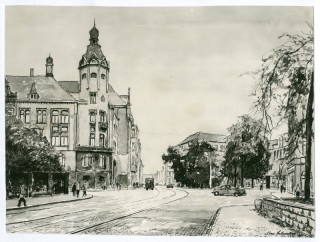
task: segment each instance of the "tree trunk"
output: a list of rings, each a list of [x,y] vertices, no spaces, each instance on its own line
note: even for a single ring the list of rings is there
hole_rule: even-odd
[[[241,160],[241,179],[240,183],[241,187],[244,187],[244,162],[246,159],[247,158]]]
[[[305,184],[304,188],[305,196],[305,200],[308,200],[310,197],[310,184],[311,170],[312,156],[311,158],[312,152],[312,137],[313,131],[312,133],[313,115],[313,111],[314,91],[314,77],[312,72],[310,91],[308,99],[306,114],[306,118],[307,120],[306,123],[306,151],[305,172]]]
[[[237,180],[237,167],[235,164],[234,169],[234,185],[236,188]]]
[[[254,178],[252,178],[252,180],[251,187],[254,188]]]

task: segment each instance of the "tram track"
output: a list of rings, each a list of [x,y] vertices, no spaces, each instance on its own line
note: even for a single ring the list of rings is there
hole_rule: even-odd
[[[72,212],[70,212],[66,213],[53,215],[48,216],[34,219],[28,220],[19,221],[15,222],[6,223],[6,225],[10,225],[22,223],[31,223],[34,221],[49,219],[49,218],[67,215],[70,214],[72,214]],[[126,200],[126,202],[119,203],[115,204],[106,204],[108,205],[108,209],[111,208],[115,207],[119,207],[122,205],[130,203],[133,203],[146,200],[156,198],[158,195],[159,197],[159,192],[156,188],[157,194],[154,196],[145,198],[137,200],[130,201]],[[69,208],[69,209],[75,204],[72,204],[72,206],[68,205],[63,206],[59,206],[59,210],[63,209],[64,208]],[[48,208],[44,208],[40,210],[42,210],[54,208],[54,209],[57,207],[53,207],[51,206]],[[107,201],[109,202],[116,201],[116,199],[111,199]],[[14,215],[17,213],[9,213],[11,214],[6,214],[9,215]],[[27,212],[32,212],[35,210],[30,210]],[[109,210],[104,210],[100,212],[108,211]],[[80,211],[84,211],[86,210],[82,210]],[[131,199],[132,197],[128,198]],[[80,199],[79,201],[81,201]],[[78,202],[77,200],[76,202]],[[93,210],[92,208],[91,210]],[[77,210],[76,212],[78,212]],[[73,213],[75,213],[74,211]]]
[[[185,195],[181,197],[179,197],[173,200],[167,201],[166,202],[150,206],[131,213],[127,214],[111,219],[110,220],[98,223],[95,224],[90,226],[84,227],[80,229],[72,231],[70,234],[77,234],[81,233],[90,232],[90,230],[100,228],[98,227],[104,226],[108,224],[116,221],[119,220],[130,217],[130,216],[144,212],[157,207],[161,205],[164,205],[173,202],[183,199],[189,195],[189,192],[188,192],[184,190],[176,189],[185,193]],[[176,193],[174,190],[170,190],[175,193],[174,194],[175,197]],[[94,234],[98,234],[100,233],[96,233]]]
[[[9,230],[7,226],[7,231],[13,233],[26,231],[29,232],[39,232],[49,226],[52,226],[59,223],[64,222],[70,221],[70,223],[74,223],[73,219],[74,220],[78,220],[83,218],[84,220],[88,220],[88,215],[89,214],[83,214],[79,216],[75,216],[63,218],[63,216],[65,216],[71,214],[76,215],[73,213],[68,212],[68,213],[44,217],[31,220],[20,221],[16,222],[8,223],[6,224],[10,227]],[[150,197],[132,201],[128,201],[121,203],[115,204],[112,206],[108,206],[108,210],[101,210],[97,213],[93,215],[89,219],[90,220],[95,220],[97,215],[101,215],[102,213],[106,213],[110,212],[110,207],[114,208],[111,210],[115,210],[118,208],[122,209],[122,211],[118,211],[118,213],[125,213],[129,210],[136,207],[137,206],[142,204],[142,205],[147,201],[151,199],[157,199],[157,198],[160,194],[159,190],[157,189],[156,188],[157,194],[154,196]],[[44,221],[49,220],[47,219],[51,220],[50,222],[45,224],[41,223],[36,225],[32,227],[27,227],[24,225],[29,225],[33,223],[39,223],[41,219],[42,220]],[[11,229],[16,225],[18,225],[21,224],[25,227],[17,229],[15,228]],[[122,207],[124,204],[128,204],[128,206]],[[175,195],[175,191],[174,194],[170,196],[170,197]],[[164,199],[168,197],[163,198]],[[60,216],[61,219],[59,219]],[[58,220],[54,220],[57,219],[58,218]]]

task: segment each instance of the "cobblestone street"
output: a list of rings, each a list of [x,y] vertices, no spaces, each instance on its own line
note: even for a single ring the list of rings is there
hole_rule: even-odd
[[[34,208],[28,208],[21,210],[7,211],[7,232],[14,233],[57,233],[64,234],[71,233],[75,234],[80,233],[95,234],[118,235],[187,235],[191,236],[210,235],[213,217],[216,212],[221,206],[236,205],[252,205],[254,199],[260,197],[268,195],[271,191],[248,190],[248,195],[243,197],[223,196],[214,196],[210,190],[178,189],[179,188],[169,189],[158,187],[152,191],[147,191],[143,189],[100,192],[91,192],[94,198],[82,201],[76,201],[68,203],[46,205]]]

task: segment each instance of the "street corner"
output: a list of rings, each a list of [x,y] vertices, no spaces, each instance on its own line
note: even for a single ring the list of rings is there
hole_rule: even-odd
[[[253,205],[241,205],[237,206],[224,207],[220,209],[217,215],[211,231],[211,236],[232,237],[264,237],[271,236],[288,237],[292,237],[292,232],[289,228],[283,227],[270,221],[262,216],[258,215]]]

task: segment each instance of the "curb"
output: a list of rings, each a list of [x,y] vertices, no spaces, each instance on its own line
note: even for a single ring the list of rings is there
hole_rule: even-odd
[[[85,200],[93,198],[93,195],[90,195],[87,197],[79,199],[65,200],[53,202],[44,203],[32,205],[25,207],[15,207],[7,208],[6,211],[18,210],[31,208],[36,207],[47,205],[49,205],[61,203],[66,203],[70,202],[79,201]]]
[[[218,209],[211,217],[208,224],[207,223],[207,228],[205,234],[203,235],[207,236],[211,236],[212,231],[216,223],[222,209],[225,208],[231,207],[244,206],[255,206],[251,204],[244,204],[242,205],[228,205],[219,207]]]

